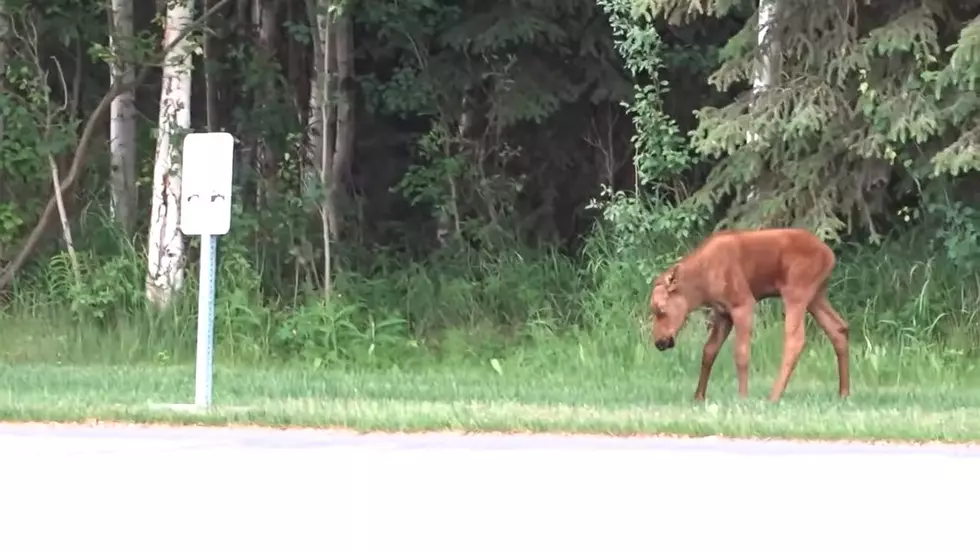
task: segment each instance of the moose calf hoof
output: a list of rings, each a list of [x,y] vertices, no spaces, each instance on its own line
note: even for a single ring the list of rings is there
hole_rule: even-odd
[[[698,402],[702,402],[705,401],[705,394],[701,393],[695,393],[693,397],[694,401]]]

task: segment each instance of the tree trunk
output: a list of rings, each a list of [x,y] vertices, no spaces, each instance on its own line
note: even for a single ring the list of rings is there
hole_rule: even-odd
[[[757,43],[758,53],[754,72],[753,87],[753,100],[774,84],[777,76],[778,68],[777,64],[779,58],[775,43],[770,32],[773,21],[776,16],[776,0],[760,0],[758,11],[757,34]],[[757,188],[754,184],[749,186],[745,198],[750,201],[757,197]],[[746,137],[748,144],[758,140],[759,136],[753,132],[748,131]]]
[[[276,61],[276,45],[278,41],[277,25],[280,0],[254,0],[252,19],[256,32],[256,46],[263,65],[267,68]],[[255,190],[255,204],[258,211],[263,211],[268,200],[269,186],[274,178],[279,162],[278,156],[261,132],[257,132],[254,143],[255,152],[254,163],[254,170],[260,177]],[[262,86],[253,97],[256,103],[265,102],[264,98],[272,98],[278,94],[274,79],[265,79]]]
[[[4,94],[6,86],[5,75],[8,51],[8,43],[10,32],[10,26],[6,4],[6,0],[0,0],[0,95]],[[3,140],[5,127],[3,117],[0,115],[0,141]],[[3,174],[0,174],[1,179]]]
[[[178,134],[190,128],[190,98],[192,74],[191,43],[184,39],[166,55],[162,71],[162,83],[153,184],[153,192],[148,247],[147,299],[158,308],[167,308],[183,284],[183,271],[185,258],[183,238],[178,226],[181,190],[181,182]],[[192,20],[193,7],[192,0],[184,0],[168,5],[166,16],[165,44],[182,33]]]
[[[112,160],[110,210],[113,219],[128,238],[134,230],[138,196],[136,184],[136,122],[135,91],[127,86],[136,78],[132,62],[134,54],[132,49],[134,37],[132,0],[111,0],[113,28],[110,37],[110,45],[113,51],[113,60],[111,64],[110,85],[121,82],[127,89],[113,100],[110,107],[110,147]]]
[[[214,72],[214,66],[215,60],[214,53],[213,40],[210,32],[204,32],[202,39],[203,61],[202,65],[204,74],[205,86],[205,112],[206,128],[208,132],[215,132],[217,128],[217,93]],[[213,0],[204,0],[205,7],[209,7],[213,2]]]
[[[308,170],[306,184],[318,186],[322,196],[318,207],[324,244],[323,289],[325,297],[329,298],[332,290],[331,241],[334,231],[336,216],[332,200],[331,183],[335,155],[334,130],[335,113],[331,101],[331,74],[333,49],[331,43],[333,37],[331,17],[327,14],[331,0],[309,0],[311,19],[317,21],[317,32],[314,37],[314,66],[310,97]]]
[[[753,85],[753,91],[757,95],[774,84],[776,78],[778,54],[775,43],[770,33],[771,26],[776,15],[776,0],[760,0],[758,18],[757,41],[759,53]]]
[[[336,65],[335,92],[336,124],[334,154],[331,173],[330,201],[335,213],[347,192],[351,175],[355,132],[354,109],[354,71],[352,18],[349,5],[343,7],[333,25],[335,59]],[[336,215],[332,221],[331,237],[336,240],[341,232]]]

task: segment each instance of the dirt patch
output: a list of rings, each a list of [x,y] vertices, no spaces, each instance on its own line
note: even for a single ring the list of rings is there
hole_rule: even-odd
[[[860,445],[884,446],[897,445],[921,447],[980,448],[980,440],[951,442],[941,440],[861,439],[805,438],[735,437],[720,435],[698,436],[670,433],[650,433],[616,434],[596,432],[502,431],[420,430],[414,431],[358,430],[340,426],[290,426],[255,423],[216,423],[210,424],[157,421],[139,423],[90,419],[76,422],[0,421],[0,426],[118,428],[145,429],[164,428],[202,431],[231,430],[262,430],[280,432],[310,432],[351,436],[370,435],[424,436],[429,435],[466,437],[471,436],[519,436],[534,437],[557,436],[569,438],[649,439],[668,439],[694,441],[703,441],[797,443]]]

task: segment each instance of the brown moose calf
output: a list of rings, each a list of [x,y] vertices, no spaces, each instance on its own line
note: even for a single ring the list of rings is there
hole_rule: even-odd
[[[830,304],[826,296],[828,278],[835,265],[835,256],[831,249],[815,235],[803,229],[781,228],[777,229],[723,231],[711,235],[694,250],[653,280],[650,303],[653,319],[652,337],[657,350],[664,351],[674,347],[675,337],[694,309],[707,306],[711,309],[709,334],[702,353],[700,376],[694,398],[704,401],[709,377],[718,352],[734,327],[735,334],[734,354],[740,398],[748,395],[748,368],[754,305],[762,299],[781,296],[785,305],[785,337],[780,371],[769,396],[770,401],[778,401],[785,389],[804,345],[804,314],[809,312],[829,338],[836,354],[839,376],[839,392],[841,397],[849,396],[848,325]]]

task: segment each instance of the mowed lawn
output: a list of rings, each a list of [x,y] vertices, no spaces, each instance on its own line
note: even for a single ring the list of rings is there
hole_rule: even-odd
[[[686,343],[686,351],[646,367],[632,362],[576,362],[557,354],[552,363],[504,359],[493,363],[439,364],[427,369],[357,369],[287,365],[259,366],[216,364],[213,409],[210,413],[179,412],[159,405],[193,402],[194,366],[134,365],[0,364],[0,418],[21,421],[116,421],[330,427],[360,430],[415,431],[430,430],[636,434],[718,435],[733,437],[765,437],[933,441],[980,441],[980,386],[963,376],[943,375],[942,370],[902,371],[910,359],[890,358],[899,363],[890,367],[858,349],[852,369],[852,397],[844,402],[837,397],[836,370],[827,344],[819,343],[820,352],[806,353],[781,403],[769,404],[765,399],[777,369],[778,349],[754,349],[750,383],[751,397],[743,402],[736,397],[734,370],[726,346],[713,374],[706,404],[697,404],[690,399],[696,383],[699,347]]]

